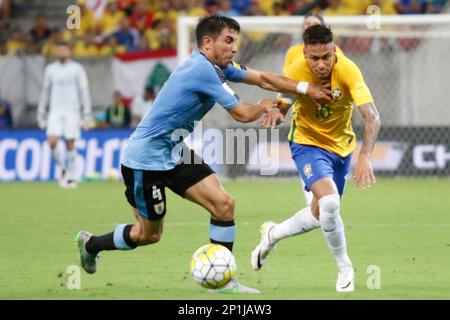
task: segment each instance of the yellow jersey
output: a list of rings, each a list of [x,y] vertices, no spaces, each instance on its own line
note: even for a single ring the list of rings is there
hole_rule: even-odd
[[[304,58],[304,54],[303,50],[304,48],[304,44],[302,43],[290,47],[286,53],[285,58],[283,69],[283,73],[286,74],[287,69],[290,64],[299,58]],[[342,50],[337,46],[336,47],[336,53],[338,57],[343,54]]]
[[[360,106],[373,102],[372,95],[365,82],[361,72],[357,65],[342,54],[337,56],[337,60],[333,68],[331,78],[331,87],[333,99],[330,104],[322,106],[319,110],[312,100],[307,95],[297,95],[297,99],[294,106],[293,115],[289,136],[290,141],[300,144],[316,146],[343,157],[349,155],[354,149],[356,144],[355,137],[351,122],[353,108],[353,104]],[[296,60],[288,66],[285,75],[290,78],[300,82],[303,81],[318,85],[322,84],[320,80],[314,76],[306,60],[303,57]]]

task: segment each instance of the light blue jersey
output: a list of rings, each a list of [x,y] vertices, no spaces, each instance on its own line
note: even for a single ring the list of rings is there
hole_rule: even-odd
[[[180,144],[179,140],[173,141],[173,133],[182,129],[186,132],[193,132],[196,121],[200,121],[216,102],[227,110],[235,107],[239,102],[237,95],[226,84],[226,80],[237,82],[243,81],[247,75],[246,69],[233,62],[227,68],[222,69],[212,63],[200,52],[194,51],[190,59],[174,71],[167,81],[158,95],[151,110],[144,118],[131,136],[123,154],[122,164],[129,168],[141,170],[164,171],[174,169],[181,156],[181,149],[173,151],[175,146]],[[174,137],[179,137],[175,133]]]

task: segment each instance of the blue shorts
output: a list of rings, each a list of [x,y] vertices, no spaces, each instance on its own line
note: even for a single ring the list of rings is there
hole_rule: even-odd
[[[346,180],[346,176],[349,172],[351,167],[351,154],[344,158],[318,147],[298,144],[296,143],[290,142],[292,157],[296,165],[298,171],[305,184],[305,190],[310,191],[311,186],[317,181],[326,177],[332,177],[336,185],[340,195],[342,196],[344,189]]]

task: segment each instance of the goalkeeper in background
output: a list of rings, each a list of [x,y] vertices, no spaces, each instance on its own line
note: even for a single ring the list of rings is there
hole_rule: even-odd
[[[45,70],[43,87],[39,103],[37,114],[37,122],[40,129],[46,129],[46,133],[49,145],[52,153],[52,157],[57,165],[61,168],[61,176],[58,184],[63,188],[76,188],[76,160],[77,156],[75,146],[75,140],[80,138],[81,124],[86,129],[92,128],[94,124],[91,112],[91,101],[89,91],[88,79],[85,70],[82,65],[70,59],[70,49],[67,43],[61,42],[57,44],[56,51],[57,61],[46,66]],[[56,147],[61,136],[65,139],[67,153],[67,167],[60,150]],[[82,114],[83,118],[81,118],[81,105],[83,105]]]
[[[316,101],[304,96],[298,96],[295,105],[295,112],[288,138],[293,159],[307,189],[312,191],[313,195],[312,205],[298,211],[295,215],[279,224],[272,222],[265,222],[261,228],[261,240],[250,256],[253,269],[258,270],[263,266],[269,253],[276,243],[282,239],[307,232],[320,227],[338,266],[338,276],[336,287],[337,292],[350,292],[354,290],[354,272],[351,260],[348,256],[343,222],[340,213],[340,204],[345,185],[346,175],[350,172],[352,153],[356,144],[356,138],[351,125],[352,112],[354,104],[365,120],[362,147],[352,174],[358,188],[368,188],[376,180],[369,160],[376,141],[380,126],[379,116],[371,94],[358,67],[354,62],[342,55],[337,55],[332,32],[326,25],[317,25],[307,28],[303,35],[304,43],[304,58],[297,59],[286,69],[286,76],[300,82],[322,84],[331,83],[333,100],[330,104],[323,101]],[[283,103],[279,106],[282,113],[286,114],[291,106],[289,103]],[[260,123],[264,124],[271,120],[263,118]]]

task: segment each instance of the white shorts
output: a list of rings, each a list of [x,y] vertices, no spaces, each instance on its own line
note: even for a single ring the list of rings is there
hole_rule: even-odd
[[[53,135],[55,136],[62,137],[67,140],[75,139],[79,139],[81,136],[80,120],[81,121],[79,113],[70,112],[65,114],[59,113],[50,113],[48,117],[46,134],[49,136]]]

